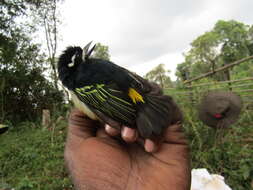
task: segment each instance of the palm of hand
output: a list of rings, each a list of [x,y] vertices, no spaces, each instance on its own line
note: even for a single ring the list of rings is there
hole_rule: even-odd
[[[116,140],[104,138],[91,138],[83,144],[87,157],[86,155],[85,161],[87,165],[86,172],[88,175],[86,176],[87,184],[95,185],[96,189],[122,189],[126,190],[139,189],[157,189],[161,190],[176,187],[179,189],[177,184],[182,184],[182,189],[186,189],[184,184],[188,183],[180,181],[185,178],[187,174],[183,169],[179,169],[183,163],[178,162],[176,156],[168,161],[167,155],[158,152],[153,154],[146,153],[140,145],[136,144],[130,144],[127,146],[119,144]],[[168,154],[168,156],[173,156]]]
[[[165,134],[164,141],[161,148],[158,152],[152,154],[145,152],[142,146],[136,143],[130,144],[121,143],[120,141],[112,138],[105,133],[104,129],[95,130],[94,124],[90,124],[86,122],[86,126],[82,126],[76,123],[77,128],[72,126],[72,132],[69,132],[68,140],[66,148],[65,155],[74,182],[79,189],[113,189],[122,190],[143,189],[147,190],[150,189],[155,190],[172,189],[183,190],[188,189],[190,182],[190,169],[188,161],[188,149],[187,144],[179,126],[176,125],[169,127]]]

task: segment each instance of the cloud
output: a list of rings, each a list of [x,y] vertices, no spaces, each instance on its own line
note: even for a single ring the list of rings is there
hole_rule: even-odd
[[[141,0],[139,1],[133,1],[137,3],[126,3],[124,11],[122,9],[116,18],[117,19],[121,20],[120,24],[115,32],[115,40],[113,45],[112,50],[115,56],[122,56],[129,53],[137,61],[146,61],[162,55],[171,51],[178,51],[182,46],[180,42],[177,42],[173,39],[181,38],[186,35],[183,33],[181,37],[171,31],[175,28],[177,21],[181,18],[190,18],[199,14],[203,5],[202,1],[195,1],[200,5],[197,7],[191,4],[190,1],[177,1],[177,4],[174,2],[163,0],[164,1]]]
[[[102,43],[109,46],[111,56],[114,62],[126,67],[144,70],[150,70],[155,61],[160,60],[156,64],[171,62],[171,71],[174,71],[178,60],[182,60],[182,53],[188,49],[192,41],[197,37],[212,28],[217,21],[221,19],[226,20],[234,19],[248,24],[252,24],[253,16],[252,12],[253,0],[204,0],[179,0],[175,1],[161,0],[131,0],[125,1],[113,0],[101,1],[97,0],[89,1],[76,0],[74,1],[66,1],[62,8],[62,14],[65,19],[64,24],[61,30],[63,39],[60,43],[61,50],[68,45],[78,45],[82,46],[91,40]],[[140,65],[147,65],[145,69]]]

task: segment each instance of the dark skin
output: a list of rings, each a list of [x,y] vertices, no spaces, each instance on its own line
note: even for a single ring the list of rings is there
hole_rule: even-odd
[[[181,124],[170,125],[164,133],[163,140],[159,145],[149,140],[144,141],[144,144],[139,143],[138,136],[136,131],[126,127],[122,127],[121,135],[123,140],[119,140],[119,138],[112,137],[120,134],[120,132],[114,129],[109,126],[103,127],[96,121],[91,120],[78,110],[73,110],[70,116],[69,121],[68,135],[65,152],[65,159],[75,187],[79,190],[169,190],[190,190],[190,171],[189,150],[187,142],[183,133]]]

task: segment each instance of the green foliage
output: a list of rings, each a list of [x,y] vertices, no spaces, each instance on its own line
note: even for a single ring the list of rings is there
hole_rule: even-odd
[[[225,177],[226,183],[233,189],[242,190],[251,189],[251,183],[253,172],[253,165],[252,161],[253,153],[253,127],[252,129],[253,121],[253,110],[243,110],[240,116],[240,120],[235,124],[226,129],[213,129],[203,124],[198,118],[197,106],[203,94],[207,92],[207,86],[197,88],[193,89],[193,94],[187,94],[185,89],[166,90],[166,93],[173,96],[174,98],[179,104],[184,114],[184,125],[183,125],[189,141],[191,152],[192,168],[207,168],[209,172],[219,174]],[[204,79],[200,82],[210,82],[210,80]],[[191,97],[191,96],[195,97],[193,103]],[[211,86],[217,88],[219,87]]]
[[[228,64],[232,62],[243,58],[244,57],[249,56],[249,52],[248,45],[249,44],[248,37],[248,33],[249,27],[243,24],[244,23],[237,22],[232,20],[228,22],[224,21],[220,21],[215,25],[214,30],[220,37],[219,43],[222,44],[220,55],[223,65]]]
[[[28,120],[36,120],[41,114],[41,109],[51,109],[63,103],[63,94],[55,89],[50,81],[45,78],[44,73],[47,72],[46,67],[46,60],[45,56],[41,51],[41,46],[33,42],[31,36],[32,32],[36,31],[38,23],[31,25],[26,20],[27,16],[29,16],[33,9],[46,3],[43,1],[35,1],[37,2],[23,0],[25,1],[1,1],[0,6],[1,21],[0,28],[1,33],[0,36],[0,102],[0,122],[8,120],[13,123]]]
[[[0,187],[11,187],[17,190],[57,190],[62,189],[69,190],[73,189],[73,187],[64,166],[64,144],[66,136],[66,121],[61,121],[51,128],[47,129],[28,122],[21,124],[21,126],[2,135],[0,139],[0,179],[1,177]]]
[[[186,80],[185,75],[187,69],[188,79],[193,78],[202,74],[213,70],[219,67],[224,66],[228,64],[248,56],[252,55],[253,40],[252,33],[252,25],[251,27],[242,23],[233,20],[227,21],[219,20],[215,25],[213,29],[203,34],[196,39],[191,43],[191,47],[190,51],[186,53],[185,58],[185,62],[178,65],[176,74],[180,80]],[[237,75],[242,76],[252,76],[250,71],[246,71],[250,69],[249,66],[251,64],[247,64],[248,69],[240,69],[241,65],[234,67],[239,69],[230,68],[230,72],[226,71],[214,74],[213,78],[218,81],[223,80],[229,80],[232,78],[238,78]],[[238,72],[244,70],[243,74]]]
[[[219,130],[209,129],[201,123],[196,120],[187,118],[185,127],[192,128],[188,131],[191,136],[190,140],[192,143],[192,158],[193,168],[200,168],[204,167],[213,173],[217,173],[223,175],[225,178],[227,183],[234,189],[250,189],[251,179],[249,173],[253,172],[252,170],[253,166],[251,161],[250,161],[253,155],[252,149],[253,147],[244,140],[248,138],[251,138],[249,134],[253,132],[251,127],[247,123],[252,123],[252,120],[248,120],[248,116],[245,114],[251,114],[247,111],[240,121],[230,129],[223,130]],[[196,142],[194,142],[197,134],[199,134],[199,140]],[[192,123],[188,123],[189,120]],[[193,128],[195,126],[195,131]]]
[[[95,49],[94,48],[94,52],[92,56],[92,57],[97,58],[103,59],[106,60],[110,60],[109,47],[105,45],[100,44],[102,43],[97,43]]]
[[[167,71],[164,67],[166,66],[164,64],[160,64],[154,68],[145,75],[144,77],[149,80],[157,83],[163,88],[170,87],[172,86],[172,83],[170,77],[167,75],[171,72],[168,70]]]
[[[43,75],[45,68],[43,68],[44,57],[38,54],[39,50],[39,46],[31,43],[29,38],[23,37],[18,38],[23,41],[16,50],[12,60],[6,59],[1,56],[2,64],[0,68],[1,84],[2,87],[0,93],[1,106],[1,110],[0,121],[9,120],[13,122],[13,123],[27,120],[34,120],[34,118],[38,118],[41,114],[41,109],[50,109],[52,110],[54,106],[59,105],[63,102],[63,94],[60,92],[54,89],[52,85]]]
[[[13,128],[1,136],[0,141],[0,187],[12,187],[16,189],[49,190],[55,190],[62,189],[69,190],[74,189],[64,167],[64,161],[63,154],[66,135],[66,121],[61,121],[49,129],[42,128],[36,124],[27,122],[22,124],[19,128]],[[252,126],[253,122],[253,112],[245,110],[242,113],[238,122],[226,130],[216,130],[208,127],[199,121],[196,110],[187,100],[180,99],[180,103],[184,113],[184,128],[189,141],[191,152],[192,168],[206,168],[212,173],[216,173],[224,176],[227,184],[234,189],[241,190],[250,189],[251,177],[253,174],[252,166],[253,148],[253,143],[252,139],[253,130]],[[167,93],[172,94],[170,89]],[[174,97],[178,97],[176,94]]]

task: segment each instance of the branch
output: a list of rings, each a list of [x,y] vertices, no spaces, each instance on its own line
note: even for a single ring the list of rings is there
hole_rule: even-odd
[[[253,56],[249,56],[249,57],[244,58],[240,60],[236,61],[232,63],[219,68],[220,69],[217,69],[213,71],[211,71],[207,73],[201,75],[192,79],[185,81],[184,84],[187,84],[192,82],[206,77],[210,75],[213,75],[214,73],[222,71],[227,69],[236,65],[238,65],[243,62],[247,61],[251,59],[253,59]]]
[[[49,40],[50,40],[49,37],[48,32],[49,32],[47,27],[46,16],[44,18],[44,24],[46,39],[47,43],[47,47],[50,59],[52,55],[51,56],[51,51],[49,43],[50,43]]]
[[[53,15],[54,31],[54,44],[55,42],[54,46],[54,50],[53,53],[54,51],[54,56],[52,57],[55,57],[57,46],[57,26],[56,15],[56,11],[57,7],[56,0],[54,0],[54,4]]]

